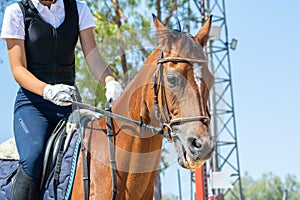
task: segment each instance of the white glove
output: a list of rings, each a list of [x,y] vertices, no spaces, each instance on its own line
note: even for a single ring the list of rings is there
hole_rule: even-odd
[[[116,81],[112,80],[106,83],[106,89],[105,96],[106,94],[106,99],[109,100],[112,98],[113,101],[117,100],[119,96],[120,96],[123,91],[123,89],[120,83]]]
[[[60,84],[52,85],[48,84],[44,87],[43,92],[43,98],[52,102],[57,105],[62,106],[68,106],[72,104],[72,93],[73,95],[76,89],[75,88],[75,87],[64,84]]]

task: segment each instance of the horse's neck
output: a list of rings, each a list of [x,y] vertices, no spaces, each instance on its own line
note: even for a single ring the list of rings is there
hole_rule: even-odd
[[[112,112],[117,114],[131,119],[139,122],[141,118],[144,124],[149,124],[154,126],[158,126],[157,120],[154,118],[153,103],[152,76],[154,71],[156,70],[156,60],[157,62],[156,54],[152,54],[152,59],[148,59],[145,64],[129,85],[125,89],[123,93],[120,97],[114,104],[112,108]],[[136,152],[151,153],[154,151],[160,151],[162,142],[162,137],[159,135],[155,135],[146,131],[140,132],[140,127],[132,125],[116,120],[114,124],[115,131],[121,131],[116,138],[117,144],[119,141],[122,146],[125,143],[130,143],[127,150]]]
[[[146,62],[139,72],[131,82],[125,89],[123,93],[120,97],[114,104],[113,108],[113,112],[132,119],[140,121],[140,117],[142,117],[144,123],[153,125],[157,125],[157,123],[152,116],[153,116],[153,97],[152,80],[152,76],[157,66],[156,61],[157,63],[157,57],[158,51],[155,51],[152,55]]]

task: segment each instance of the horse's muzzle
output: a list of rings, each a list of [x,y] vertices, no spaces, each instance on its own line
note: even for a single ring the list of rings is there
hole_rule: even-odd
[[[213,152],[214,148],[214,143],[210,140],[203,140],[200,138],[192,137],[188,137],[186,141],[184,142],[180,141],[177,137],[175,141],[177,147],[178,155],[178,163],[183,167],[189,169],[196,169],[202,166],[211,156]]]

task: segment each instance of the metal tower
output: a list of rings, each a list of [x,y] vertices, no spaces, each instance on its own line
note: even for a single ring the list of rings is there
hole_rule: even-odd
[[[212,89],[211,94],[212,132],[217,145],[216,144],[215,152],[210,162],[206,164],[202,170],[204,179],[200,186],[207,187],[205,176],[211,172],[225,172],[230,174],[230,182],[235,186],[235,190],[229,189],[213,189],[212,191],[215,197],[224,195],[229,196],[233,199],[244,200],[241,182],[239,158],[237,142],[237,134],[235,117],[233,96],[232,83],[231,68],[229,50],[235,48],[237,40],[228,41],[228,30],[226,22],[225,0],[200,0],[198,1],[193,1],[201,15],[202,23],[206,21],[210,15],[213,15],[211,37],[207,47],[208,58],[211,72],[214,74],[215,79],[215,83]],[[196,177],[192,180],[195,182],[197,189],[197,182],[200,179]],[[206,199],[208,198],[205,194],[204,197],[199,199]],[[195,172],[192,177],[198,175]],[[208,192],[204,188],[204,194]]]

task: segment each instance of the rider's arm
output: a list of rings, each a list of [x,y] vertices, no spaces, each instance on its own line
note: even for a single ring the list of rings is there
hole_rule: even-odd
[[[24,18],[21,10],[18,4],[14,3],[9,6],[5,9],[5,13],[3,17],[3,21],[1,35],[1,39],[5,39],[7,44],[8,53],[12,72],[15,79],[19,85],[30,91],[39,95],[42,95],[44,86],[47,84],[39,80],[31,73],[27,70],[26,55],[24,43],[25,35]]]
[[[46,85],[46,83],[36,78],[32,73],[27,70],[26,59],[25,49],[24,44],[24,40],[22,39],[13,39],[7,38],[6,40],[11,69],[15,80],[16,80],[19,85],[28,90],[32,92],[41,96],[43,96],[43,89]]]
[[[109,81],[114,79],[111,75],[109,68],[109,67],[105,62],[102,57],[100,53],[96,43],[95,38],[93,31],[94,29],[91,27],[80,31],[80,40],[82,48],[86,61],[91,72],[95,78],[103,83],[107,83]]]

